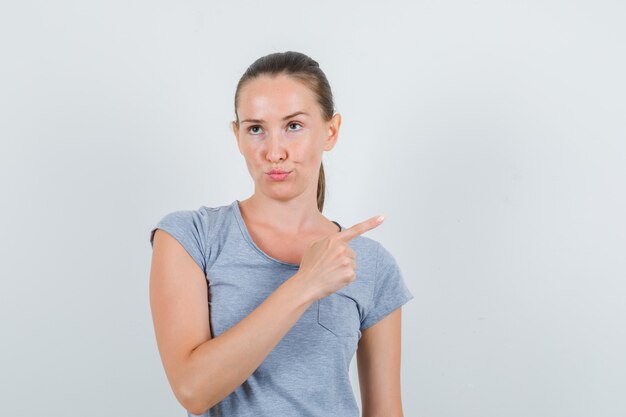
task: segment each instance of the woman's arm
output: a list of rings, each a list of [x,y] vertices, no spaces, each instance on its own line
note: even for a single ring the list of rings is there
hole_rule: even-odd
[[[401,306],[382,320],[363,331],[357,350],[357,362],[363,417],[403,417],[401,394],[400,367],[401,363]]]
[[[314,300],[302,291],[297,280],[289,279],[243,320],[216,338],[212,338],[209,322],[208,298],[206,279],[200,268],[175,238],[161,230],[157,230],[154,237],[153,254],[150,278],[150,301],[158,347],[168,380],[176,397],[183,407],[194,414],[202,414],[236,389],[259,367],[273,349],[293,326]]]

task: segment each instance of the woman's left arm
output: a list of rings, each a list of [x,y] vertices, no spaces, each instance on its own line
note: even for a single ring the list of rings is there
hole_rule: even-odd
[[[401,307],[399,307],[379,322],[364,330],[358,344],[357,355],[357,364],[362,406],[362,417],[403,417],[400,374],[401,360]]]

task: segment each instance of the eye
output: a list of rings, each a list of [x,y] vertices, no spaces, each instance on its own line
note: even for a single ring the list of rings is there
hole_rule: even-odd
[[[296,122],[292,122],[288,124],[290,125],[288,126],[294,126],[292,125],[300,126],[301,129],[302,127],[302,125],[300,123]],[[297,130],[301,130],[299,129],[294,129]]]
[[[254,125],[250,127],[249,126],[248,132],[252,133],[253,134],[258,134],[252,130],[256,128],[260,128],[260,126],[258,125]]]

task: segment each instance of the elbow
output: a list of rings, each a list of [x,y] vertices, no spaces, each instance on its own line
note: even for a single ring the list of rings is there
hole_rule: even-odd
[[[177,395],[179,402],[186,410],[192,414],[197,415],[202,415],[215,404],[213,400],[199,395],[192,389],[182,389],[182,387],[179,391],[179,395]]]
[[[191,414],[201,416],[199,415],[204,415],[204,413],[209,409],[205,409],[201,407],[196,408],[192,406],[187,406],[189,407],[185,407],[186,410],[191,413]]]
[[[197,404],[197,400],[194,394],[192,389],[188,386],[182,386],[182,385],[174,388],[174,394],[181,406],[189,412],[195,415],[200,415],[204,413],[204,410],[200,410],[201,407]]]
[[[207,408],[205,408],[198,402],[198,397],[194,395],[192,391],[188,390],[181,390],[178,396],[179,402],[186,410],[192,414],[197,415],[201,415],[205,412]]]

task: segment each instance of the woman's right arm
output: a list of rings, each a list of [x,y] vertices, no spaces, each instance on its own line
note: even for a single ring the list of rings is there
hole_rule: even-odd
[[[201,414],[219,402],[247,380],[260,365],[316,298],[306,291],[306,284],[296,279],[290,279],[285,282],[251,313],[227,331],[215,338],[211,334],[208,305],[208,290],[205,276],[200,268],[177,240],[167,233],[159,229],[154,234],[153,253],[150,277],[150,302],[158,348],[168,380],[177,399],[185,409],[194,414]]]

